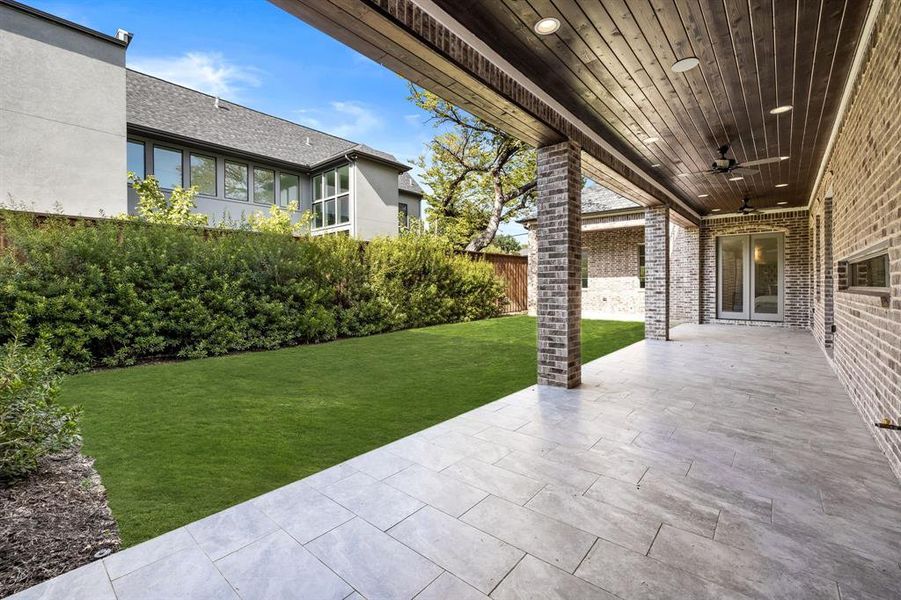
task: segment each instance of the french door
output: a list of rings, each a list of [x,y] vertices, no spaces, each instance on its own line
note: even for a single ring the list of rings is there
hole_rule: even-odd
[[[768,321],[782,321],[784,297],[784,241],[782,233],[764,233],[758,234],[719,236],[717,240],[717,318]]]

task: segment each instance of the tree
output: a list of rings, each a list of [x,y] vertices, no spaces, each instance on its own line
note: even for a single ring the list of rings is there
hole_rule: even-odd
[[[495,236],[493,241],[485,249],[485,251],[508,254],[519,254],[522,246],[516,237],[508,234],[498,233]]]
[[[309,211],[304,212],[300,219],[296,222],[292,221],[292,213],[298,210],[298,201],[291,201],[285,209],[274,204],[270,206],[268,215],[254,212],[246,219],[248,229],[252,231],[298,236],[309,233],[312,216]]]
[[[197,188],[193,186],[186,189],[177,185],[168,196],[160,189],[158,180],[152,175],[143,179],[137,177],[135,173],[129,172],[128,177],[138,197],[138,220],[150,223],[192,226],[205,226],[209,223],[206,214],[192,212],[196,205]]]
[[[424,171],[423,179],[431,190],[426,196],[429,207],[428,220],[442,234],[448,237],[458,246],[470,251],[481,251],[492,243],[501,224],[524,214],[533,206],[536,196],[536,162],[534,149],[480,118],[471,115],[425,90],[411,85],[410,101],[430,114],[429,120],[437,127],[447,128],[428,143],[429,161],[422,155],[417,163]]]

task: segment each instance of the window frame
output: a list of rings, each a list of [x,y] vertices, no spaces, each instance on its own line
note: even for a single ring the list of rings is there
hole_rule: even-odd
[[[637,251],[637,262],[639,286],[640,289],[646,289],[646,243],[639,243]]]
[[[398,214],[399,216],[398,221],[400,230],[409,228],[409,204],[406,202],[398,202]],[[403,218],[401,221],[400,215],[403,214]],[[403,207],[403,210],[400,208]]]
[[[252,189],[251,176],[251,165],[245,162],[225,159],[224,163],[223,196],[225,200],[247,203],[251,202]],[[230,164],[244,168],[244,190],[245,194],[244,198],[229,197],[227,184],[228,178],[228,168]]]
[[[885,239],[859,252],[851,255],[842,260],[838,261],[837,280],[839,291],[864,295],[879,296],[883,298],[884,307],[891,295],[891,270],[890,252],[891,244],[889,239]],[[871,261],[875,258],[884,260],[885,286],[867,286],[855,285],[855,268],[863,263]]]
[[[189,182],[190,186],[194,186],[193,159],[195,156],[203,159],[211,159],[213,162],[213,183],[214,191],[213,195],[205,193],[198,189],[198,195],[215,198],[218,192],[218,170],[219,162],[217,157],[199,152],[188,152],[188,163],[189,167],[188,171],[189,177]]]
[[[590,275],[590,262],[588,254],[583,252],[580,261],[580,269],[581,289],[588,289],[589,285]]]
[[[317,230],[326,230],[349,226],[352,220],[351,191],[353,186],[351,174],[351,163],[341,163],[311,174],[311,205],[313,218],[312,229]],[[338,171],[347,168],[347,189],[343,191],[340,185],[341,179]],[[334,223],[328,223],[329,207],[330,203],[334,205],[334,211],[335,219]],[[341,200],[347,196],[347,215],[343,215],[341,209]],[[328,194],[329,179],[331,175],[334,189],[333,194]],[[317,186],[319,195],[317,199]],[[342,221],[343,216],[347,219]]]
[[[179,147],[166,144],[158,144],[154,142],[151,150],[153,170],[152,174],[159,184],[160,189],[171,191],[176,187],[180,187],[184,188],[185,184],[185,159],[186,153],[184,149]],[[181,169],[180,172],[180,183],[176,186],[171,187],[163,185],[157,174],[157,169],[156,150],[158,149],[180,154]]]
[[[253,204],[263,206],[278,205],[278,197],[276,194],[276,179],[280,176],[276,169],[272,168],[264,167],[257,165],[252,165],[252,187],[251,200]],[[257,171],[264,171],[272,174],[272,200],[261,202],[257,200]]]
[[[127,138],[126,152],[127,172],[131,172],[128,168],[128,150],[131,144],[141,145],[142,154],[142,171],[140,174],[136,173],[137,178],[142,180],[146,178],[148,169],[147,152],[147,143],[143,140]]]

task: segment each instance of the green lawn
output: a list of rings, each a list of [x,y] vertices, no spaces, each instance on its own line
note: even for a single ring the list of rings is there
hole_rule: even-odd
[[[95,458],[126,546],[139,542],[305,476],[535,383],[536,365],[536,322],[530,317],[509,317],[477,322],[441,326],[272,351],[88,373],[68,378],[63,386],[63,401],[83,405],[84,452]],[[587,321],[583,323],[583,360],[591,360],[643,338],[643,323]]]

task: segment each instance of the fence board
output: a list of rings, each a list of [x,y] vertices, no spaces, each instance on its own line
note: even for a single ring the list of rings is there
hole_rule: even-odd
[[[489,262],[494,269],[495,274],[504,280],[506,301],[502,309],[503,314],[509,314],[527,311],[527,299],[528,257],[519,255],[488,253],[466,252],[465,254],[472,260]]]

